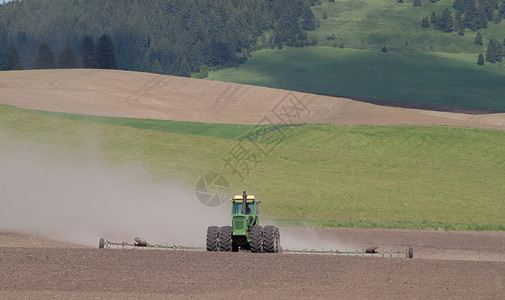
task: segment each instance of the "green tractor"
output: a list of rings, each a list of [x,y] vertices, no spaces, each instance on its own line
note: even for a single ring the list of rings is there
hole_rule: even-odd
[[[280,233],[278,228],[270,225],[263,227],[259,225],[259,203],[253,195],[247,195],[245,190],[242,195],[236,195],[231,199],[232,205],[232,226],[224,226],[220,227],[214,226],[209,226],[207,230],[207,236],[206,247],[208,251],[229,251],[238,252],[240,249],[245,250],[249,250],[254,253],[259,253],[263,252],[270,253],[278,253],[282,251],[280,244]]]

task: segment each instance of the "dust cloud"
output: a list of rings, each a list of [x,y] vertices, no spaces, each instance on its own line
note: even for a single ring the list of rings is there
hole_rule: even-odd
[[[350,244],[350,243],[341,239],[336,231],[330,229],[312,228],[308,227],[298,228],[287,228],[284,227],[280,228],[281,234],[281,244],[284,249],[295,249],[302,250],[300,249],[328,250],[353,251],[360,248],[359,246]]]
[[[0,231],[31,234],[76,244],[97,247],[100,237],[113,241],[132,241],[138,235],[150,243],[205,247],[206,227],[212,225],[223,226],[231,223],[229,206],[227,202],[218,208],[207,208],[196,200],[194,191],[176,182],[167,182],[156,179],[141,165],[114,166],[99,160],[79,158],[65,155],[56,157],[54,152],[33,145],[11,146],[2,145],[4,134],[0,129]],[[281,229],[281,244],[284,249],[354,250],[354,246],[342,242],[334,233],[313,228],[285,228]],[[265,226],[269,222],[260,224]]]
[[[115,241],[132,241],[138,235],[150,243],[169,245],[205,246],[206,227],[210,225],[225,225],[230,223],[228,206],[224,205],[218,208],[207,208],[197,202],[193,191],[184,188],[176,182],[165,182],[154,179],[142,166],[136,165],[116,167],[97,160],[85,160],[69,157],[57,157],[32,149],[0,148],[0,231],[34,234],[58,240],[96,247],[100,237]]]

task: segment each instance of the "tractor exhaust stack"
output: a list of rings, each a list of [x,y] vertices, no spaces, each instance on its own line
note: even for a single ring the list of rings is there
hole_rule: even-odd
[[[242,214],[245,215],[246,215],[247,210],[246,209],[247,201],[247,197],[246,190],[244,190],[243,193],[243,199]]]

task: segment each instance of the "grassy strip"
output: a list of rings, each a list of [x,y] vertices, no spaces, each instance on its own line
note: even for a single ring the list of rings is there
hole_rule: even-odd
[[[228,139],[237,140],[241,139],[253,130],[268,130],[274,126],[269,125],[263,125],[259,126],[251,125],[237,125],[210,123],[203,123],[180,121],[161,120],[151,119],[140,119],[113,117],[107,117],[86,115],[41,111],[36,111],[42,114],[64,119],[78,121],[106,124],[140,129],[174,133],[205,136]]]
[[[487,64],[480,66],[476,65],[477,56],[462,54],[399,52],[382,53],[377,51],[360,50],[326,47],[286,48],[279,50],[266,49],[257,52],[244,64],[238,67],[209,73],[209,79],[307,92],[390,100],[419,103],[501,110],[505,110],[505,103],[503,99],[505,75],[505,64]]]
[[[326,220],[300,219],[287,219],[283,218],[279,219],[274,218],[273,221],[280,226],[299,227],[304,227],[337,228],[341,227],[346,228],[373,228],[396,229],[430,230],[463,231],[505,231],[505,225],[493,224],[458,223],[449,223],[430,221],[415,222],[403,221],[384,222],[380,221],[348,220],[350,221]]]

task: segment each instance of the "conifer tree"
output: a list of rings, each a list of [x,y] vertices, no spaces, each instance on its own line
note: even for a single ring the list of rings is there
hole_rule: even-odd
[[[96,57],[97,67],[101,69],[116,69],[117,65],[115,53],[113,44],[110,38],[104,33],[100,38],[97,46],[96,53]]]
[[[494,49],[491,51],[494,52],[495,55],[495,59],[497,62],[501,62],[505,53],[504,53],[502,45],[495,39],[493,38],[491,38],[489,42],[488,49],[490,48]]]
[[[96,68],[95,49],[93,40],[89,35],[85,35],[81,43],[80,48],[79,54],[81,66],[84,68]]]
[[[436,26],[437,23],[438,25],[438,19],[436,14],[434,13],[436,12],[432,12],[430,19],[430,23],[434,24]]]
[[[479,14],[477,9],[475,0],[466,0],[464,6],[464,16],[463,20],[465,27],[469,28],[474,31],[479,27],[478,22]]]
[[[186,57],[184,56],[180,63],[179,70],[179,76],[190,77],[191,73],[191,68],[188,61]]]
[[[22,70],[23,68],[21,60],[16,46],[11,42],[8,47],[6,52],[5,59],[1,66],[3,70]]]
[[[478,13],[477,20],[477,28],[487,28],[488,19],[486,13],[485,8],[480,8]]]
[[[36,69],[53,69],[57,68],[56,60],[55,57],[54,53],[50,47],[45,43],[41,43],[38,50],[37,54],[37,58],[35,62],[34,67]]]
[[[421,0],[414,0],[413,5],[416,6],[421,6]]]
[[[479,31],[476,35],[476,36],[474,40],[474,44],[479,45],[483,45],[482,35],[481,35]]]
[[[306,30],[315,30],[316,28],[316,19],[310,8],[311,7],[305,7],[302,15],[302,19],[301,24],[302,24],[302,28]]]
[[[446,8],[442,14],[439,21],[439,27],[441,31],[446,32],[453,32],[454,22],[453,14]]]
[[[422,24],[420,25],[424,28],[429,28],[429,21],[428,17],[426,17],[422,19]]]
[[[477,64],[480,65],[484,65],[484,58],[482,54],[479,54],[478,59],[478,60]]]
[[[491,63],[495,63],[497,60],[496,61],[497,53],[495,47],[494,39],[490,39],[487,49],[486,54],[486,58],[485,60]]]
[[[76,68],[80,65],[79,64],[76,53],[73,50],[70,45],[68,41],[67,41],[59,57],[58,62],[58,66],[61,68]]]

